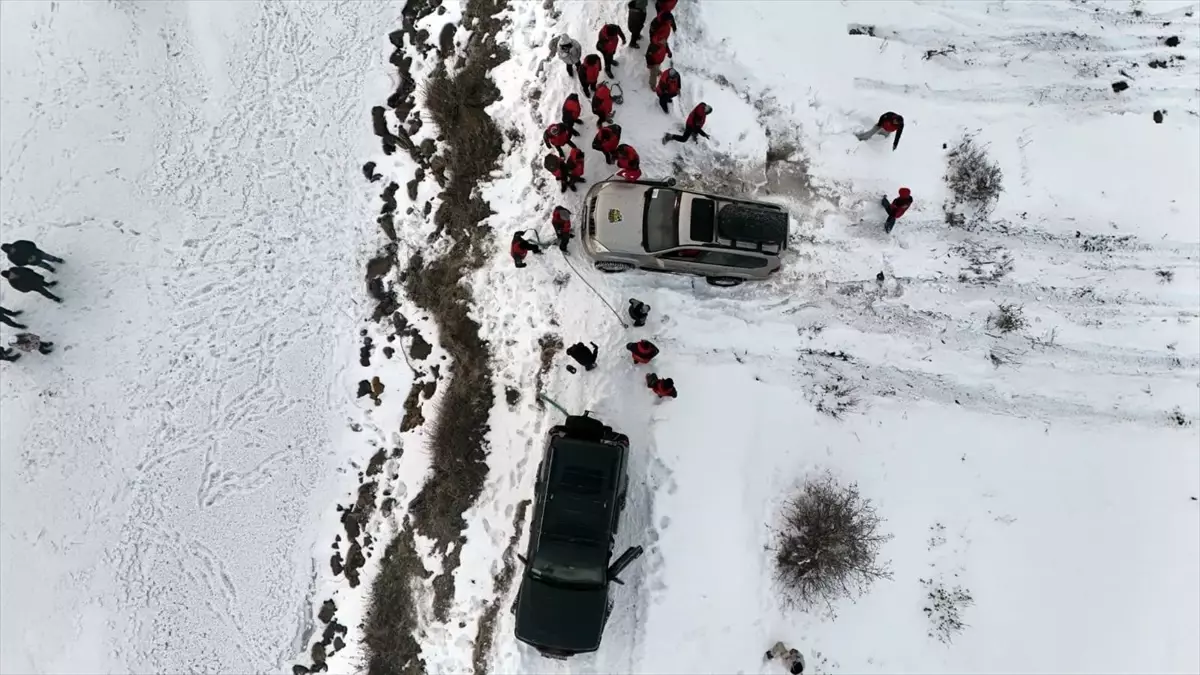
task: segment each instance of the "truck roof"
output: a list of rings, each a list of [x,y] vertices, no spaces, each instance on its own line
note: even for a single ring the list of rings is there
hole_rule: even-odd
[[[591,542],[599,544],[604,548],[604,564],[607,564],[607,547],[613,512],[616,507],[615,493],[623,448],[605,443],[561,437],[553,441],[553,455],[542,525],[543,534],[562,541]]]

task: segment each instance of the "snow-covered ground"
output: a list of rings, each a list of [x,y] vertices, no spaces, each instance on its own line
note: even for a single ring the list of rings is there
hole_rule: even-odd
[[[600,369],[567,375],[560,357],[547,379],[546,391],[572,410],[590,409],[634,440],[633,489],[617,545],[644,544],[648,553],[626,573],[600,653],[563,662],[546,661],[513,640],[510,614],[502,612],[490,661],[493,672],[770,672],[760,655],[776,639],[800,647],[815,672],[1196,672],[1200,667],[1200,464],[1197,458],[1200,387],[1200,128],[1197,117],[1200,33],[1193,3],[865,3],[683,2],[672,44],[684,91],[671,116],[661,114],[647,86],[640,52],[618,52],[625,102],[616,115],[650,175],[680,174],[701,185],[785,201],[801,221],[785,271],[769,283],[718,291],[698,280],[643,274],[599,276],[575,250],[568,266],[556,251],[515,272],[504,248],[512,231],[539,223],[545,240],[550,210],[559,202],[582,214],[581,197],[542,183],[540,133],[575,86],[545,46],[566,31],[589,48],[603,22],[625,23],[624,2],[514,4],[505,40],[514,54],[494,75],[504,95],[492,115],[524,137],[509,136],[504,169],[484,192],[495,211],[496,257],[473,281],[484,330],[496,351],[497,403],[492,419],[489,487],[472,515],[451,620],[422,632],[431,672],[468,671],[481,609],[490,601],[517,502],[530,497],[543,434],[560,416],[533,403],[541,335],[600,344]],[[769,546],[781,502],[804,476],[828,469],[877,503],[894,538],[883,550],[895,573],[856,603],[840,603],[834,616],[784,611],[771,584]],[[989,222],[971,232],[944,224],[945,149],[970,132],[1004,170],[1004,192]],[[970,593],[964,631],[947,644],[930,635],[926,594],[938,586]],[[621,347],[647,336],[664,348],[653,369],[676,380],[680,398],[656,403]],[[713,105],[708,142],[662,146],[658,139],[702,99]],[[853,135],[889,109],[908,121],[898,151],[881,139],[861,144]],[[636,296],[655,308],[646,330],[623,329],[583,280],[619,308]],[[910,186],[917,204],[887,237],[878,199]],[[1004,336],[986,326],[999,302],[1023,306],[1028,327]],[[990,282],[970,266],[991,269],[1006,256],[1013,260],[1009,272]],[[610,174],[596,153],[588,151],[588,183]],[[765,172],[765,158],[791,145],[791,160]],[[515,407],[502,402],[505,385],[524,392]],[[850,24],[874,25],[875,36],[848,34]]]
[[[304,646],[302,631],[311,624],[314,560],[321,521],[354,478],[341,472],[354,445],[343,441],[355,383],[344,367],[357,361],[357,322],[367,315],[361,265],[377,237],[373,198],[358,168],[371,147],[369,107],[387,94],[386,37],[401,9],[385,3],[177,2],[0,2],[0,206],[3,241],[29,237],[67,261],[57,277],[64,305],[3,287],[3,305],[24,311],[23,319],[58,348],[51,357],[25,356],[0,374],[0,672],[280,672]]]

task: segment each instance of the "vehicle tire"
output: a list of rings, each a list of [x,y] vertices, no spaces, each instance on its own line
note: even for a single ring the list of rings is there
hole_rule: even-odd
[[[613,261],[600,261],[595,263],[595,267],[596,269],[606,273],[618,273],[627,271],[633,268],[633,264]]]
[[[706,280],[709,285],[721,287],[732,287],[740,285],[743,280],[732,277],[706,277]]]
[[[618,513],[622,513],[625,508],[627,503],[627,491],[621,494],[618,499]]]

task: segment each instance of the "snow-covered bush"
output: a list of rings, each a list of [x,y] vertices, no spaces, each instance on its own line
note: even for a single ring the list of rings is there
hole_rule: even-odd
[[[1029,323],[1023,313],[1023,307],[1009,303],[1000,303],[997,308],[988,318],[988,326],[1004,333],[1008,333],[1023,330]]]
[[[926,604],[923,610],[930,622],[929,636],[949,645],[954,636],[967,627],[961,616],[963,610],[975,603],[969,592],[960,586],[948,588],[943,584],[930,579],[919,579],[923,586],[927,589]]]
[[[861,595],[879,578],[890,579],[891,573],[887,563],[878,562],[879,550],[892,536],[880,531],[883,521],[870,501],[860,495],[856,484],[841,484],[828,472],[806,479],[798,493],[784,504],[783,523],[774,546],[775,578],[785,604],[791,607],[806,609],[818,604],[829,606],[837,599]]]
[[[971,136],[964,136],[957,145],[948,151],[945,181],[953,197],[953,205],[971,208],[974,212],[974,219],[983,219],[990,213],[1003,190],[1003,173],[999,165],[987,155],[985,149],[976,144]]]

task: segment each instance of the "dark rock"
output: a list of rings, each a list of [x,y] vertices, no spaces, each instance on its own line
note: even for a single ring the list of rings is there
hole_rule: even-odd
[[[1164,111],[1158,110],[1153,113],[1153,118],[1155,123],[1162,124],[1164,117]]]
[[[514,406],[520,401],[520,392],[516,388],[505,386],[505,397],[506,401],[509,406]]]
[[[334,576],[338,576],[342,574],[344,569],[342,562],[342,557],[340,553],[335,553],[331,558],[330,562],[331,570]]]
[[[1115,93],[1119,93],[1128,89],[1129,87],[1128,83],[1121,81],[1117,81],[1112,84],[1112,88]]]
[[[345,642],[339,635],[333,639],[332,645],[335,651],[341,651],[345,646]]]
[[[1164,40],[1163,44],[1168,47],[1177,47],[1180,43],[1180,38],[1176,36],[1170,36]]]
[[[318,614],[318,619],[323,623],[328,624],[334,617],[336,610],[336,606],[333,600],[330,599],[323,602],[322,606]]]
[[[311,658],[315,665],[325,665],[326,657],[325,644],[318,642],[313,645],[311,652]]]
[[[293,665],[292,672],[293,675],[306,675],[311,672],[308,667],[298,664]]]

